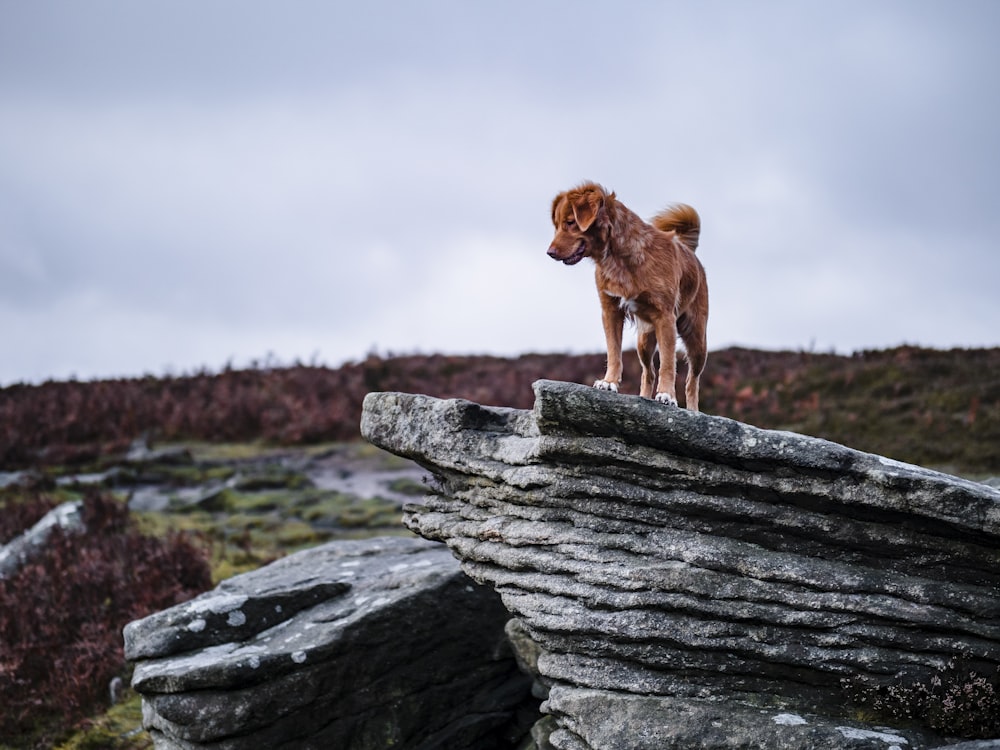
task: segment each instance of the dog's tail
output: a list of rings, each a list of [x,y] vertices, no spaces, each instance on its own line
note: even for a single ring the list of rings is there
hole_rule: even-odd
[[[700,234],[700,217],[694,208],[685,204],[676,204],[666,209],[653,217],[651,223],[658,229],[665,232],[674,231],[687,247],[693,251],[697,250]]]

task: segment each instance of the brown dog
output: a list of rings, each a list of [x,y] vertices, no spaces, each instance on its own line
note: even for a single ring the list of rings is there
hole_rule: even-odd
[[[642,369],[641,396],[653,398],[654,369],[653,356],[658,346],[660,353],[660,368],[655,393],[656,400],[676,405],[676,339],[679,334],[687,350],[688,368],[685,390],[687,408],[698,411],[699,380],[707,358],[706,330],[708,315],[708,292],[705,271],[695,254],[700,232],[700,217],[692,207],[681,204],[662,211],[648,225],[600,185],[588,182],[556,196],[551,207],[555,234],[547,255],[570,266],[589,256],[596,262],[596,276],[607,346],[607,370],[604,378],[595,382],[594,387],[617,391],[622,377],[622,337],[625,318],[637,323],[637,348]]]

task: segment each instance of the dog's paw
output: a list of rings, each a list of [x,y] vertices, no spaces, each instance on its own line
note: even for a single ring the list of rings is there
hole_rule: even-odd
[[[678,405],[676,398],[665,392],[658,392],[655,396],[655,400],[658,402],[674,406]]]
[[[600,379],[594,382],[594,388],[601,390],[608,390],[617,393],[618,391],[618,384]]]

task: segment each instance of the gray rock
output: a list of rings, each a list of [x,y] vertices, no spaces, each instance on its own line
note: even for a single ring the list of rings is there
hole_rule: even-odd
[[[46,482],[47,481],[45,476],[38,471],[33,469],[28,469],[9,472],[4,471],[0,471],[0,489],[12,486],[17,486],[28,487]]]
[[[151,512],[180,511],[196,508],[210,512],[219,512],[225,510],[225,491],[229,487],[228,483],[220,481],[211,481],[191,487],[175,487],[168,485],[148,485],[130,486],[128,496],[129,508],[134,511]]]
[[[553,689],[546,706],[560,727],[548,739],[555,748],[629,747],[647,732],[652,747],[846,747],[841,727],[850,727],[852,740],[880,747],[882,729],[851,723],[844,680],[880,685],[930,680],[955,659],[968,659],[987,671],[1000,667],[1000,492],[993,488],[794,433],[763,430],[739,422],[572,384],[538,381],[533,412],[394,393],[368,394],[361,431],[375,445],[417,461],[434,474],[439,487],[423,504],[406,507],[404,523],[423,537],[446,542],[471,578],[493,586],[539,648],[538,676]],[[925,731],[894,730],[910,749],[944,744]],[[604,719],[639,705],[625,741]],[[809,718],[798,729],[769,721],[782,713]],[[717,728],[706,718],[717,714],[732,719]],[[760,746],[762,726],[770,739]]]
[[[15,472],[0,471],[0,489],[20,484],[27,475],[29,473],[25,471],[13,471]]]
[[[128,625],[125,630],[125,656],[136,663],[132,685],[143,697],[143,721],[159,750],[199,748],[233,749],[242,748],[509,748],[532,724],[530,680],[518,670],[503,632],[508,615],[493,592],[468,580],[444,546],[414,539],[386,538],[355,542],[334,542],[295,554],[259,570],[229,579],[213,590],[186,603]]]
[[[8,577],[43,550],[54,530],[60,529],[68,533],[81,533],[85,528],[82,512],[82,501],[64,503],[52,509],[28,530],[4,545],[0,545],[0,578]]]
[[[169,446],[157,449],[151,448],[146,438],[139,438],[132,443],[124,458],[125,463],[134,465],[165,464],[187,465],[193,463],[193,456],[188,448],[181,446]]]
[[[659,696],[639,696],[618,692],[556,687],[543,708],[555,717],[558,728],[549,735],[549,742],[557,750],[588,750],[592,748],[616,748],[626,746],[632,750],[685,750],[692,747],[711,749],[734,748],[778,750],[806,750],[810,748],[836,748],[864,750],[888,750],[892,747],[914,746],[919,733],[876,727],[810,715],[747,707],[732,702]]]
[[[59,477],[55,479],[56,486],[60,487],[77,488],[83,488],[105,486],[112,485],[115,479],[119,474],[121,470],[117,467],[114,469],[102,472],[91,472],[79,474],[71,474]]]

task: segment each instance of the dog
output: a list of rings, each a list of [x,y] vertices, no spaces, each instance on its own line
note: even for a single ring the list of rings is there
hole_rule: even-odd
[[[646,223],[603,187],[590,181],[557,195],[552,204],[552,217],[555,233],[547,255],[570,266],[589,256],[596,264],[595,276],[607,346],[607,369],[603,378],[594,382],[594,387],[618,392],[622,374],[622,334],[626,318],[637,325],[637,349],[642,371],[640,396],[654,398],[660,402],[676,405],[676,340],[679,335],[687,350],[688,370],[685,385],[686,407],[698,412],[700,378],[707,360],[708,289],[705,271],[695,253],[700,237],[700,218],[695,209],[683,203],[671,206]],[[657,347],[661,356],[658,379],[653,360]]]

